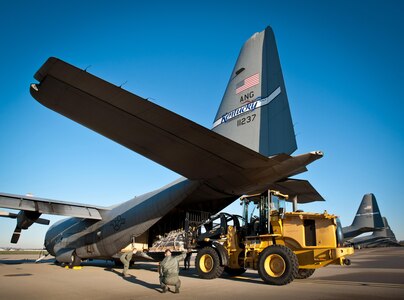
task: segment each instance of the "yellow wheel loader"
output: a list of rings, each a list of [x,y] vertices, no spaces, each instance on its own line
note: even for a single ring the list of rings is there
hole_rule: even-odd
[[[242,274],[249,268],[256,270],[264,282],[276,285],[285,285],[296,279],[304,279],[309,277],[314,273],[315,269],[332,264],[349,265],[350,261],[345,257],[354,253],[352,247],[342,247],[342,229],[337,216],[326,213],[311,213],[299,211],[285,212],[285,201],[289,197],[275,191],[269,191],[259,195],[244,196],[240,199],[243,206],[243,216],[220,213],[210,218],[199,227],[194,242],[198,252],[195,262],[196,268],[200,277],[206,279],[213,279],[219,277],[224,271],[231,276],[237,276]],[[249,212],[250,206],[254,207],[253,211]]]

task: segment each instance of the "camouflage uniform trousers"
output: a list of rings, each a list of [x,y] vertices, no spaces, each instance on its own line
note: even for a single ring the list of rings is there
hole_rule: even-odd
[[[124,266],[123,274],[121,275],[126,276],[127,276],[127,272],[129,268],[130,262],[132,258],[133,254],[133,252],[128,252],[121,255],[120,259]]]
[[[179,289],[181,286],[181,282],[178,275],[170,275],[166,277],[160,276],[160,284],[163,290],[164,289],[168,286],[167,285],[175,286],[176,290],[180,290]]]

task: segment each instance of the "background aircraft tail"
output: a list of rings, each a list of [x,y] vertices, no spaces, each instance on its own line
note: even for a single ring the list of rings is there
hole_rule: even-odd
[[[356,248],[369,248],[378,247],[397,246],[401,246],[398,242],[385,217],[382,217],[384,226],[381,230],[374,231],[371,235],[364,236],[360,236],[353,239],[348,243]]]
[[[365,194],[359,207],[355,217],[351,226],[345,227],[343,229],[343,233],[345,239],[357,236],[363,233],[381,229],[384,225],[382,217],[374,194],[370,193],[371,194]]]
[[[384,227],[383,220],[374,194],[370,193],[371,194],[365,194],[359,207],[355,217],[351,226],[359,228],[380,228]]]
[[[386,218],[384,217],[382,217],[383,223],[383,229],[373,232],[372,236],[377,237],[382,237],[389,238],[396,242],[397,242],[395,235],[391,229]]]
[[[254,34],[243,46],[231,75],[224,95],[213,124],[213,131],[223,135],[265,156],[270,156],[281,153],[292,154],[297,148],[294,130],[279,58],[274,35],[271,28],[267,27],[264,31]]]

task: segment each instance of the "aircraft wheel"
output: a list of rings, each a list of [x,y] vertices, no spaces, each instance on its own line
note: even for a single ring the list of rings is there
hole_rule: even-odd
[[[262,280],[267,283],[277,285],[284,285],[292,282],[297,275],[298,271],[298,261],[296,256],[291,249],[285,246],[281,245],[274,245],[268,247],[263,251],[260,254],[258,261],[258,272]]]
[[[198,251],[196,258],[195,264],[199,277],[205,279],[212,279],[220,277],[223,272],[224,267],[220,265],[220,259],[218,254],[214,248],[210,247],[205,247]]]
[[[238,268],[236,269],[230,268],[226,266],[225,268],[224,266],[224,270],[229,276],[233,277],[234,276],[238,276],[246,272],[246,269],[242,268]]]
[[[297,276],[294,278],[299,279],[304,279],[308,278],[313,275],[313,274],[315,271],[315,269],[299,269],[298,272]]]

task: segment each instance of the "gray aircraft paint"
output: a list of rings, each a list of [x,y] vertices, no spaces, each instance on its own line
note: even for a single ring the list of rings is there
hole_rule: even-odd
[[[62,220],[50,227],[45,238],[45,246],[49,253],[53,255],[61,262],[65,262],[70,261],[70,257],[74,250],[78,257],[90,258],[99,257],[110,257],[131,242],[131,238],[136,238],[146,231],[198,187],[198,182],[194,182],[181,178],[171,184],[154,191],[135,198],[115,207],[110,210],[103,211],[103,220],[97,222],[93,220],[81,219],[70,219]]]
[[[383,228],[383,222],[381,214],[374,194],[370,193],[371,194],[365,194],[358,209],[352,224],[349,226],[343,228],[344,239],[352,238],[361,234],[365,232],[369,232],[378,229]]]
[[[371,235],[365,236],[360,236],[350,240],[350,244],[355,246],[357,248],[365,248],[387,246],[399,246],[399,244],[385,217],[382,217],[383,221],[383,228],[379,230],[374,231]]]
[[[255,34],[244,44],[232,73],[220,106],[216,115],[213,126],[213,130],[265,156],[269,156],[282,153],[291,154],[297,149],[296,141],[284,82],[279,57],[273,32],[268,26],[264,31]],[[237,94],[237,88],[242,81],[256,74],[259,76],[259,83]]]

